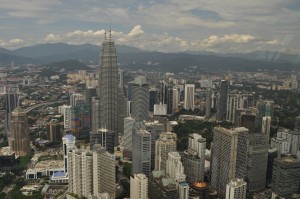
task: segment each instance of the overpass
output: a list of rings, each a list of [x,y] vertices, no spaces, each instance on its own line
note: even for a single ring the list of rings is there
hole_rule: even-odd
[[[59,103],[63,103],[64,101],[63,100],[59,100],[59,101],[46,102],[34,105],[34,106],[29,107],[24,110],[24,112],[28,113],[29,112],[37,108],[45,106],[49,106],[53,104]]]

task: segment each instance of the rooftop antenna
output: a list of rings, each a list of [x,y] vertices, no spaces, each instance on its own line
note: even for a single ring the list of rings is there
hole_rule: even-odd
[[[110,20],[110,25],[109,30],[109,34],[110,40],[112,36],[111,33],[111,17]]]

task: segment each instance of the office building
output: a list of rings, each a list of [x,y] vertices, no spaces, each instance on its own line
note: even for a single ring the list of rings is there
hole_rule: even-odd
[[[184,168],[181,159],[181,157],[178,152],[169,152],[168,154],[168,158],[166,162],[166,176],[171,177],[177,182],[183,182],[186,180],[186,176],[184,173]]]
[[[206,139],[201,136],[202,135],[196,134],[190,134],[188,140],[188,149],[183,152],[183,163],[185,170],[186,178],[187,182],[192,183],[205,180],[204,179],[205,165],[205,157],[206,143]]]
[[[256,114],[255,114],[250,111],[244,111],[246,112],[242,112],[240,116],[240,126],[243,127],[244,127],[248,129],[250,134],[256,132]]]
[[[70,106],[77,107],[78,107],[83,104],[85,103],[85,96],[83,94],[77,93],[71,93],[70,96]]]
[[[235,180],[231,180],[226,186],[226,199],[246,199],[246,191],[247,183],[242,179],[233,179]]]
[[[148,179],[145,174],[135,174],[130,177],[130,199],[148,199]]]
[[[149,111],[152,112],[154,111],[154,105],[158,103],[159,99],[158,101],[158,89],[156,88],[150,88],[149,91]]]
[[[135,120],[131,117],[128,117],[124,118],[124,133],[122,137],[122,144],[124,148],[124,150],[132,151],[132,135],[134,127]]]
[[[11,125],[12,111],[17,107],[18,103],[18,97],[16,93],[12,92],[8,92],[5,94],[6,104],[6,117],[5,124],[6,136],[8,136],[8,132],[12,131],[11,130]]]
[[[96,131],[97,129],[101,128],[99,121],[100,121],[100,102],[98,97],[92,97],[91,100],[91,129],[92,131]]]
[[[115,134],[114,132],[107,129],[102,128],[95,131],[91,131],[90,134],[90,146],[92,150],[95,144],[99,145],[100,144],[104,149],[110,153],[114,154],[114,138]]]
[[[76,135],[74,136],[78,137],[80,136],[81,128],[81,112],[80,107],[71,107],[71,129],[70,129],[73,135]]]
[[[206,91],[205,111],[205,115],[206,117],[210,117],[211,113],[212,100],[211,95],[212,97],[212,92],[211,88],[207,88]]]
[[[115,159],[115,155],[109,153],[99,145],[94,145],[93,150],[93,192],[94,194],[103,193],[108,193],[110,196],[110,198],[116,198],[116,184],[115,182],[116,178]]]
[[[184,103],[184,108],[187,110],[194,110],[194,101],[195,85],[193,84],[185,84],[185,88]]]
[[[149,116],[148,112],[149,110],[149,85],[146,81],[146,78],[141,76],[136,78],[135,78],[134,82],[131,82],[132,86],[132,100],[131,105],[132,109],[131,111],[131,115],[135,120],[139,121],[148,120]]]
[[[168,153],[171,152],[175,152],[176,150],[176,146],[177,136],[175,133],[169,132],[165,132],[160,134],[159,139],[155,141],[155,170],[166,170],[166,162],[168,157]]]
[[[228,84],[228,82],[226,80],[222,80],[220,84],[220,92],[218,102],[218,120],[223,121],[227,120],[226,119],[227,105]]]
[[[266,186],[267,167],[268,161],[268,152],[269,146],[266,139],[266,135],[265,134],[257,133],[253,133],[248,135],[249,144],[249,148],[247,162],[248,162],[247,175],[247,190],[250,191],[258,191],[263,190]]]
[[[139,129],[135,129],[133,133],[133,140],[132,161],[132,173],[135,174],[142,173],[148,176],[150,176],[149,175],[151,171],[151,135],[147,130]]]
[[[272,185],[271,187],[273,195],[273,198],[278,197],[287,198],[291,198],[293,194],[298,193],[299,193],[300,181],[300,159],[297,159],[291,156],[285,156],[287,157],[282,157],[274,160],[272,179]]]
[[[247,172],[247,168],[248,138],[247,140],[248,133],[248,129],[242,127],[231,129],[227,129],[220,127],[215,127],[213,131],[214,134],[213,137],[214,142],[213,142],[211,158],[211,184],[213,189],[217,191],[221,199],[225,199],[226,188],[226,184],[231,180],[236,178],[240,178],[245,179]]]
[[[92,97],[96,97],[97,95],[97,93],[96,88],[92,87],[86,87],[85,90],[85,101],[87,104],[91,104],[92,98]]]
[[[111,31],[110,31],[108,36],[105,35],[104,41],[102,42],[102,46],[100,59],[99,78],[98,85],[99,91],[98,93],[100,105],[99,103],[100,112],[99,110],[100,116],[100,128],[106,128],[115,132],[115,145],[119,144],[118,143],[118,95],[119,81],[118,72],[116,51],[115,44],[112,38]],[[123,119],[122,122],[123,124]]]
[[[27,113],[19,106],[13,110],[12,113],[11,130],[10,135],[8,139],[9,146],[16,156],[25,156],[30,150],[30,141],[28,128],[27,124],[28,120],[27,117]]]
[[[262,121],[263,117],[268,116],[273,117],[273,110],[274,102],[272,101],[260,100],[256,103],[257,113],[257,127],[260,128],[262,127]]]

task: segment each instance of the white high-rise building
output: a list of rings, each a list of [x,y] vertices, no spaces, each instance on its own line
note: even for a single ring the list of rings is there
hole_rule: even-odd
[[[64,129],[66,130],[70,130],[71,128],[71,110],[72,106],[68,105],[62,105],[64,106],[59,106],[58,111],[58,112],[64,116]]]
[[[78,106],[84,103],[85,101],[85,96],[83,94],[77,93],[71,93],[70,96],[70,105],[73,106]]]
[[[166,175],[173,178],[177,182],[183,182],[186,180],[186,176],[184,173],[184,169],[183,165],[181,161],[181,157],[178,152],[169,152],[166,166]]]
[[[134,175],[130,177],[130,199],[148,199],[148,179],[145,174],[134,174]]]
[[[175,133],[169,132],[165,132],[160,134],[159,139],[155,141],[155,170],[159,171],[161,170],[165,170],[166,168],[166,162],[168,157],[168,153],[171,152],[175,152],[176,150],[176,144],[177,136]]]
[[[229,182],[226,187],[226,199],[246,199],[246,195],[247,183],[241,179],[234,179]]]
[[[195,85],[193,84],[185,84],[185,88],[184,103],[184,108],[187,110],[192,109],[190,110],[194,110],[194,101]]]
[[[93,193],[93,155],[91,151],[85,150],[76,149],[72,150],[68,150],[68,175],[69,179],[68,192],[76,194],[80,196],[88,197],[89,195]]]

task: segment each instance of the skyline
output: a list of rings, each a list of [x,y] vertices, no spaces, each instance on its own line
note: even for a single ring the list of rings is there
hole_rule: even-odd
[[[101,2],[94,0],[78,1],[64,1],[60,0],[46,1],[31,0],[26,2],[19,0],[2,0],[0,7],[0,47],[11,49],[45,43],[54,43],[61,42],[71,44],[77,44],[90,43],[99,45],[104,37],[104,29],[108,30],[110,21],[113,36],[117,44],[123,44],[147,50],[153,50],[165,52],[192,51],[208,51],[229,53],[234,52],[248,52],[260,50],[267,50],[278,51],[295,54],[300,53],[300,25],[300,2],[296,0],[273,0],[242,2],[235,0],[207,2],[203,0],[195,0],[183,1],[175,0],[145,1],[131,0],[124,2],[115,1]]]

